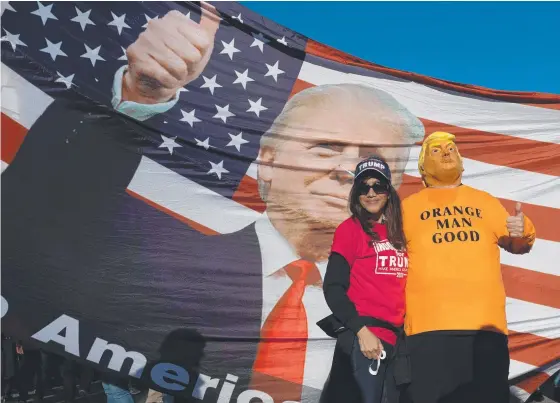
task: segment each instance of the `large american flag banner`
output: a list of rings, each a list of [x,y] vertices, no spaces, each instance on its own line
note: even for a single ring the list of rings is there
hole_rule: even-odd
[[[253,224],[266,210],[256,185],[260,140],[292,96],[305,89],[326,84],[359,83],[387,92],[422,121],[427,135],[437,130],[455,133],[464,161],[464,183],[498,197],[508,211],[514,211],[515,202],[523,202],[523,211],[534,221],[538,238],[531,254],[516,256],[502,252],[501,257],[503,279],[506,287],[509,335],[511,392],[525,401],[535,389],[560,368],[560,270],[556,260],[560,254],[560,95],[507,92],[439,80],[366,62],[295,33],[233,2],[213,3],[221,17],[210,62],[200,76],[181,90],[177,104],[167,111],[153,115],[139,124],[151,132],[135,144],[142,158],[126,190],[128,195],[166,214],[205,235],[217,237],[235,233]],[[2,72],[2,172],[10,167],[33,124],[55,100],[72,97],[112,108],[113,88],[117,71],[128,64],[126,51],[151,20],[161,18],[174,9],[198,22],[201,16],[199,3],[165,2],[2,2]],[[417,140],[406,166],[399,192],[402,198],[423,188],[416,165],[422,139]]]

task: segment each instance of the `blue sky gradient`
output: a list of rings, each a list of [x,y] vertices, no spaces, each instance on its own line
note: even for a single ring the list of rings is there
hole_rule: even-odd
[[[263,1],[259,2],[240,2],[245,6],[287,27],[316,40],[367,60],[389,67],[462,83],[479,85],[502,90],[541,92],[560,94],[560,2],[305,2],[289,2]]]

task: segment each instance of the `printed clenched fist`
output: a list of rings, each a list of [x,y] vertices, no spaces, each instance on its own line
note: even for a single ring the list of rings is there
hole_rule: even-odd
[[[200,23],[195,22],[177,10],[170,11],[163,18],[150,20],[146,30],[139,35],[138,39],[127,48],[128,69],[123,78],[123,99],[140,103],[149,104],[165,102],[173,98],[177,90],[196,79],[202,72],[210,59],[214,45],[214,39],[220,23],[220,18],[215,8],[207,3],[202,2],[202,14]]]

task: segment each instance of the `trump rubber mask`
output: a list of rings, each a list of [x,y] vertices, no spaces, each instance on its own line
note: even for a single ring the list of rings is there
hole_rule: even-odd
[[[430,187],[437,187],[457,185],[460,184],[463,170],[462,158],[455,142],[455,135],[445,132],[434,132],[424,140],[419,156],[418,167],[425,186]]]

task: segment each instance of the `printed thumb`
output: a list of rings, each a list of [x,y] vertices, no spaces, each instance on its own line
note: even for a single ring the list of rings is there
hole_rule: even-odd
[[[214,36],[220,25],[221,18],[215,7],[210,4],[206,2],[201,2],[201,14],[200,27],[210,34],[210,35]]]

